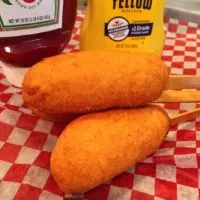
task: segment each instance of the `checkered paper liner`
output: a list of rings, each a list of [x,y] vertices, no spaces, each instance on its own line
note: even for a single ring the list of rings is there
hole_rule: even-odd
[[[0,70],[0,200],[62,200],[77,199],[100,200],[160,200],[164,199],[171,200],[199,200],[200,194],[200,120],[196,120],[172,127],[160,149],[155,154],[118,176],[106,183],[84,194],[76,195],[66,195],[61,192],[50,174],[49,167],[49,160],[57,138],[60,134],[66,124],[60,123],[54,123],[34,116],[23,102],[21,95],[21,90],[11,86]],[[171,69],[171,74],[200,74],[200,27],[198,24],[182,22],[174,19],[165,19],[166,39],[163,54],[163,58],[166,63]],[[65,51],[66,52],[79,49],[80,24],[85,14],[79,11],[72,38]],[[190,103],[191,104],[170,103],[161,105],[171,114],[173,114],[199,107],[200,104]]]

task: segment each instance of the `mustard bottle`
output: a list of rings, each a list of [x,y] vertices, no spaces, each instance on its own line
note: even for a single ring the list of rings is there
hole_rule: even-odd
[[[88,5],[85,18],[81,28],[81,33],[80,44],[81,50],[115,50],[146,52],[154,53],[158,55],[161,55],[164,43],[164,26],[163,21],[164,12],[165,0],[88,0]]]

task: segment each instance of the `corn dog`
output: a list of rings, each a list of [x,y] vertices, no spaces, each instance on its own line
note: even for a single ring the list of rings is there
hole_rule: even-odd
[[[51,157],[50,168],[53,176],[63,192],[70,193],[80,193],[85,192],[109,180],[115,176],[121,173],[157,150],[162,142],[170,126],[170,121],[168,116],[163,109],[157,106],[146,106],[148,107],[133,109],[121,109],[85,115],[75,120],[67,126],[59,138]]]
[[[160,96],[168,80],[169,70],[163,63],[161,59],[154,55],[146,53],[116,52],[97,51],[87,52],[79,52],[56,56],[44,60],[35,65],[32,69],[29,70],[25,77],[23,84],[22,92],[25,102],[29,105],[32,110],[37,110],[37,113],[41,113],[45,116],[64,116],[70,113],[87,113],[104,110],[112,108],[130,108],[146,104],[154,101]]]

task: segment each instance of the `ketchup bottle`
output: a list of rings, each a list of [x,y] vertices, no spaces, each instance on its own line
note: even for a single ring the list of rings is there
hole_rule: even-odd
[[[68,42],[71,36],[75,20],[76,14],[77,4],[76,0],[4,0],[0,2],[0,61],[16,66],[25,67],[29,67],[46,57],[52,56],[60,53]]]

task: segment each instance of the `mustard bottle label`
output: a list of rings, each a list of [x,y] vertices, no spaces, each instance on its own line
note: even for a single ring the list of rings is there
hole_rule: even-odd
[[[152,32],[153,27],[153,23],[148,23],[132,24],[126,19],[122,17],[113,17],[109,22],[105,24],[105,36],[108,36],[111,40],[116,41],[122,41],[128,37],[149,36],[150,36]]]
[[[116,50],[148,52],[158,54],[156,55],[161,55],[162,50],[164,42],[164,27],[163,21],[165,0],[106,0],[102,1],[96,0],[89,0],[89,3],[84,23],[82,27],[81,38],[81,50],[92,50],[105,49]]]

